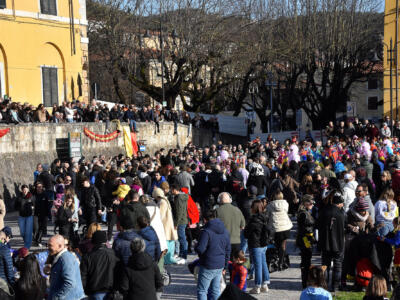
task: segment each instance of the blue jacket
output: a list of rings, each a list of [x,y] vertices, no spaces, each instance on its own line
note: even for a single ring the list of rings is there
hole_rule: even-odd
[[[159,258],[160,258],[161,252],[160,243],[157,235],[154,229],[150,226],[147,227],[142,229],[137,233],[143,238],[146,244],[146,248],[145,250],[153,259],[153,261],[158,262]]]
[[[230,257],[231,248],[229,234],[224,226],[223,222],[219,219],[212,219],[205,225],[200,235],[198,244],[195,249],[199,256],[200,260],[200,265],[210,270],[226,268]]]
[[[51,269],[50,280],[50,288],[48,296],[48,300],[76,300],[84,298],[84,293],[82,285],[80,269],[79,264],[77,258],[73,254],[68,251],[64,251],[53,264]]]
[[[7,245],[7,244],[0,243],[0,277],[10,284],[14,284],[14,277],[15,273],[14,272],[12,259],[10,249]]]
[[[126,265],[128,264],[129,257],[131,256],[131,252],[130,245],[132,240],[136,238],[140,238],[142,237],[137,234],[137,232],[133,230],[128,230],[130,231],[126,231],[119,233],[113,244],[113,248],[118,258]]]
[[[332,300],[332,295],[327,291],[322,288],[308,287],[306,289],[302,291],[300,298],[300,300]]]

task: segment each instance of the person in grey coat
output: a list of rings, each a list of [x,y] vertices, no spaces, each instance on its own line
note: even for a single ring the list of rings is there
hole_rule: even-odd
[[[191,193],[191,187],[195,186],[194,185],[194,180],[191,174],[187,172],[187,165],[183,164],[180,167],[181,172],[178,174],[176,178],[176,182],[181,188],[184,187],[188,188],[189,192],[190,195]]]

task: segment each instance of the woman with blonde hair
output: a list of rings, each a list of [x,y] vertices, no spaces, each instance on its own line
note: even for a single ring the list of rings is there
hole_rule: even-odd
[[[372,279],[370,281],[368,287],[367,286],[365,297],[364,295],[363,300],[385,300],[387,295],[387,286],[386,281],[384,277],[380,275],[374,275]]]
[[[71,195],[67,195],[64,200],[64,204],[58,209],[56,219],[57,224],[59,228],[59,234],[63,236],[69,240],[71,236],[73,231],[73,224],[78,222],[78,214],[76,209],[75,208],[74,200],[72,196]]]
[[[273,229],[275,233],[275,244],[278,249],[279,261],[278,265],[279,270],[285,269],[289,267],[284,262],[286,254],[286,241],[290,236],[290,230],[293,226],[291,221],[288,215],[289,207],[289,203],[285,200],[282,191],[277,191],[273,197],[273,201],[267,205],[267,211],[269,223],[269,227]]]
[[[79,245],[79,248],[82,254],[86,254],[91,252],[93,248],[93,245],[91,241],[94,232],[101,230],[101,225],[98,223],[95,222],[90,224],[87,230],[87,232],[84,240],[81,241]]]
[[[397,204],[394,200],[394,191],[391,189],[386,189],[382,194],[379,201],[376,202],[375,207],[375,214],[376,226],[378,230],[378,235],[382,237],[386,236],[390,232],[394,230],[392,222],[396,215]]]

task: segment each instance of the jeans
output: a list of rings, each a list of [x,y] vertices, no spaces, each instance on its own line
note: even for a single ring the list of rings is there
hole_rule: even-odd
[[[171,240],[167,240],[167,243],[168,251],[164,258],[165,265],[174,264],[176,263],[176,260],[174,259],[175,245],[175,241]]]
[[[102,300],[106,297],[107,293],[94,293],[96,294],[88,295],[88,300]]]
[[[328,266],[327,271],[325,272],[327,280],[326,280],[328,287],[329,285],[329,275],[331,263],[333,260],[332,279],[332,289],[335,289],[339,287],[341,277],[343,254],[342,252],[322,251],[322,265]]]
[[[222,269],[217,269],[211,270],[204,267],[200,266],[198,277],[197,288],[197,296],[198,300],[217,300],[220,295],[220,283],[222,275]],[[209,290],[210,287],[210,292]]]
[[[385,225],[383,227],[379,228],[378,232],[377,232],[379,236],[383,237],[387,235],[390,232],[394,230],[394,227],[391,221],[387,221],[385,222],[381,222]]]
[[[25,217],[21,217],[21,215],[18,219],[18,222],[21,236],[23,239],[24,243],[24,247],[27,247],[25,248],[30,249],[32,243],[33,229],[33,216]]]
[[[130,128],[130,130],[136,132],[137,130],[136,121],[134,120],[129,120]]]
[[[268,268],[266,261],[266,253],[267,247],[261,247],[259,248],[252,248],[250,249],[250,253],[255,269],[255,285],[259,287],[263,284],[268,284],[270,280],[270,276]]]
[[[187,258],[187,254],[188,244],[186,238],[186,234],[185,229],[187,225],[186,224],[184,225],[178,225],[177,229],[179,244],[179,257],[186,259]]]
[[[240,245],[241,249],[245,254],[248,248],[248,242],[246,238],[244,236],[244,231],[243,229],[240,233],[240,237],[241,241]]]
[[[177,134],[177,130],[178,124],[175,120],[173,123],[174,123],[174,135]]]

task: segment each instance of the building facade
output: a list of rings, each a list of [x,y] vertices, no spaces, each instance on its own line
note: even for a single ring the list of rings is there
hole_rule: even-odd
[[[400,0],[385,0],[384,41],[384,46],[383,50],[384,58],[383,62],[384,64],[384,114],[390,116],[392,107],[393,118],[398,120],[398,115],[396,118],[396,111],[399,115],[400,95],[400,80],[399,75],[400,71],[396,72],[396,67],[399,71],[399,65],[398,58],[396,61],[396,49],[395,45],[400,42],[399,38],[400,34],[399,28],[399,16],[398,9],[400,5]],[[396,92],[396,80],[397,82],[397,94]],[[397,50],[397,55],[399,58],[399,54]],[[392,60],[390,60],[390,56],[392,56]],[[397,81],[396,78],[396,74],[397,72]],[[396,6],[397,8],[397,14],[396,11]]]
[[[42,103],[47,107],[60,104],[65,100],[79,99],[87,102],[89,98],[88,65],[88,47],[86,9],[86,0],[0,0],[0,94],[10,96],[14,102],[27,102],[36,106]]]

